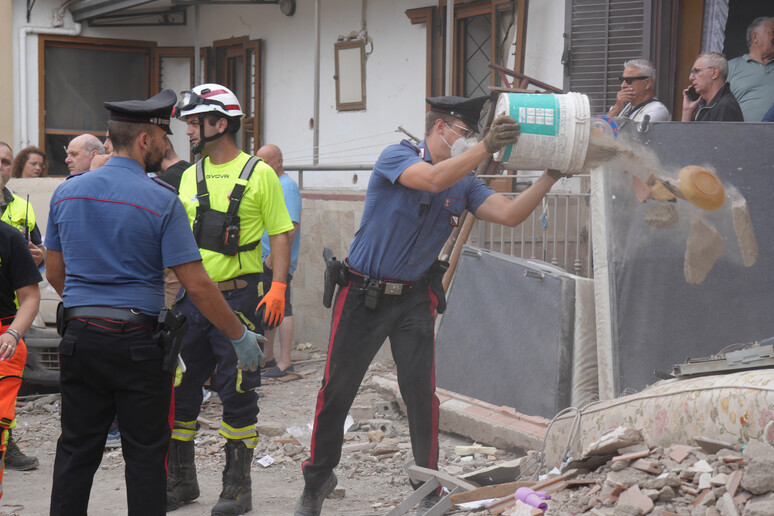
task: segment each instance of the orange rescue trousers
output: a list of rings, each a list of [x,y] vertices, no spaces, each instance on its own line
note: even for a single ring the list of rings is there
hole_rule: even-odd
[[[0,361],[0,430],[2,434],[0,441],[0,481],[0,499],[3,493],[2,485],[6,447],[9,435],[8,431],[14,421],[17,395],[22,381],[22,375],[27,355],[27,349],[23,339],[18,344],[15,354],[9,359],[5,361]],[[5,332],[11,323],[0,326],[0,334]]]

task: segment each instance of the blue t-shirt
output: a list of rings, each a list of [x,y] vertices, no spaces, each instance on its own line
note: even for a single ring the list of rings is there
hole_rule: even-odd
[[[302,198],[297,184],[287,173],[279,177],[282,188],[286,207],[293,223],[300,224],[302,207]],[[291,244],[291,258],[289,270],[291,276],[297,268],[301,232],[298,230]],[[270,244],[267,231],[264,233],[261,239],[262,247],[262,256],[264,260],[270,253]]]
[[[57,188],[51,200],[45,246],[63,253],[66,275],[63,296],[65,307],[96,305],[137,309],[149,315],[157,315],[164,306],[164,268],[201,259],[183,206],[173,191],[147,176],[141,165],[132,159],[113,156],[103,167],[70,178]]]
[[[466,209],[473,213],[494,191],[471,173],[444,191],[435,194],[405,187],[396,180],[410,166],[423,160],[433,163],[424,141],[418,147],[403,139],[401,143],[389,146],[382,153],[376,163],[369,182],[361,224],[352,242],[348,258],[349,264],[358,271],[374,278],[407,281],[417,280],[430,268],[454,227],[459,226],[461,213]]]

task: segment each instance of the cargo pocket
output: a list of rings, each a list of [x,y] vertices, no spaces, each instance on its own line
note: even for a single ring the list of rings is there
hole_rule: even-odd
[[[66,337],[61,339],[59,344],[58,349],[59,354],[63,356],[70,357],[74,355],[75,349],[75,344],[76,344],[75,340],[71,338]]]

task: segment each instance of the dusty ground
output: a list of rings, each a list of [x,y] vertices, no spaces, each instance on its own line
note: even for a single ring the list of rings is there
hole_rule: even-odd
[[[345,446],[366,443],[364,450],[345,453],[337,470],[339,499],[326,499],[322,515],[359,515],[384,514],[411,493],[403,467],[405,463],[412,460],[406,420],[395,403],[385,399],[369,386],[368,378],[391,367],[374,364],[369,372],[354,405],[360,410],[353,410],[354,423],[345,436]],[[308,449],[292,442],[288,427],[304,427],[313,420],[313,411],[324,365],[320,351],[313,348],[294,352],[295,370],[305,374],[304,378],[287,382],[267,384],[259,389],[259,432],[263,436],[256,450],[252,471],[254,515],[290,515],[304,486],[299,464],[308,457]],[[40,515],[48,513],[56,440],[59,434],[59,400],[57,394],[44,397],[26,397],[27,404],[18,411],[19,426],[14,434],[21,449],[40,458],[40,468],[28,472],[6,471],[3,484],[4,495],[0,503],[0,515]],[[216,395],[203,406],[202,417],[206,420],[198,434],[196,462],[201,493],[197,501],[174,512],[181,516],[208,515],[221,490],[221,472],[225,460],[222,449],[224,441],[207,423],[219,424],[221,407]],[[126,493],[123,472],[123,459],[120,450],[106,451],[94,480],[89,513],[95,515],[126,515]],[[454,453],[454,445],[472,444],[469,440],[443,433],[441,440],[440,467],[453,474],[474,470],[514,458],[513,454],[498,451],[497,456],[457,457]],[[266,468],[256,462],[265,455],[269,455],[277,462]]]

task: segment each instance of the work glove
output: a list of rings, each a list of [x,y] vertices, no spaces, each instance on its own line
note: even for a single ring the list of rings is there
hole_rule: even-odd
[[[547,175],[557,181],[563,178],[567,178],[571,177],[571,174],[564,173],[559,170],[553,169],[547,169],[546,171]]]
[[[237,369],[242,370],[256,371],[265,365],[265,357],[260,345],[267,342],[266,338],[262,335],[249,331],[245,326],[245,331],[242,337],[237,340],[230,340],[237,354],[238,360]]]
[[[504,114],[498,116],[492,123],[487,134],[483,140],[486,149],[488,153],[493,154],[502,148],[508,145],[515,144],[518,139],[520,132],[520,126],[514,118]]]
[[[286,288],[286,283],[278,281],[272,281],[270,289],[263,297],[257,306],[256,311],[256,316],[261,322],[264,329],[273,329],[279,326],[284,316],[284,311]]]

